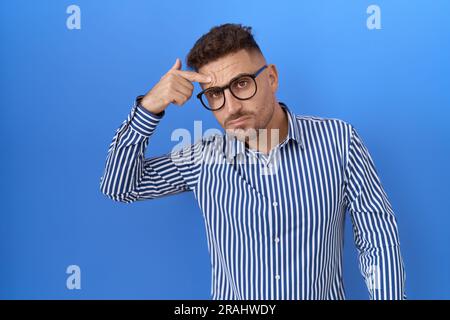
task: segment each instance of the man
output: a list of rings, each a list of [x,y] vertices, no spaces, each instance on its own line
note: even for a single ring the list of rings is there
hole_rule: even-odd
[[[118,129],[109,148],[104,175],[101,180],[101,191],[111,199],[127,203],[190,191],[194,192],[204,217],[212,268],[211,294],[213,299],[345,299],[342,264],[345,212],[350,211],[362,275],[365,279],[372,299],[404,299],[404,269],[400,250],[396,220],[369,153],[355,129],[343,120],[296,115],[283,103],[277,101],[278,75],[275,65],[267,63],[249,28],[234,24],[226,24],[213,28],[196,42],[187,57],[187,64],[194,71],[182,71],[179,58],[174,65],[146,95],[138,98],[128,118]],[[205,138],[183,149],[153,158],[143,157],[149,141],[170,103],[181,106],[192,96],[193,82],[199,82],[204,90],[197,96],[204,107],[212,112],[226,132]]]

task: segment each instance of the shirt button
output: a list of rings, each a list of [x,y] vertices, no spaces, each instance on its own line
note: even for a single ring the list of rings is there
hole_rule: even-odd
[[[274,239],[276,243],[277,243],[281,240],[277,237],[274,238],[276,239]]]
[[[276,280],[279,280],[280,278],[279,274],[278,276],[277,274],[275,277]]]
[[[273,202],[273,206],[276,207],[278,206],[278,204],[275,200],[275,202]]]

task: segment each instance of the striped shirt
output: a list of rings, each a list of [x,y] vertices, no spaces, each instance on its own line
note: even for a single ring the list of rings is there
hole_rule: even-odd
[[[359,258],[359,265],[371,299],[406,299],[404,290],[405,274],[399,244],[397,224],[391,205],[378,177],[372,158],[358,133],[352,125],[338,119],[296,115],[284,104],[280,103],[288,118],[288,133],[286,139],[266,154],[247,148],[243,142],[225,133],[203,137],[197,142],[157,157],[144,158],[149,140],[165,113],[152,114],[136,102],[127,118],[117,130],[108,151],[104,173],[100,181],[100,191],[113,200],[128,203],[192,191],[203,214],[211,263],[211,299],[345,299],[343,279],[343,244],[345,215],[349,211]]]

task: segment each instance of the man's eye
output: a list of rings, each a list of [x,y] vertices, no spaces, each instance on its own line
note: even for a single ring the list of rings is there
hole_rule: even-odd
[[[220,98],[221,96],[221,91],[217,90],[213,90],[208,92],[207,93],[208,98],[215,99]]]
[[[246,87],[248,84],[248,80],[239,80],[237,84],[237,87],[241,89]]]

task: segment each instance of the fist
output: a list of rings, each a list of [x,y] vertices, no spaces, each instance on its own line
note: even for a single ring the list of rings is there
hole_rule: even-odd
[[[141,101],[141,105],[150,112],[157,114],[164,110],[172,103],[178,106],[184,105],[191,97],[194,89],[193,82],[206,83],[211,82],[211,77],[200,73],[189,71],[185,71],[181,70],[181,61],[177,58],[175,63],[167,73],[161,77],[160,81],[155,86],[149,90]]]

